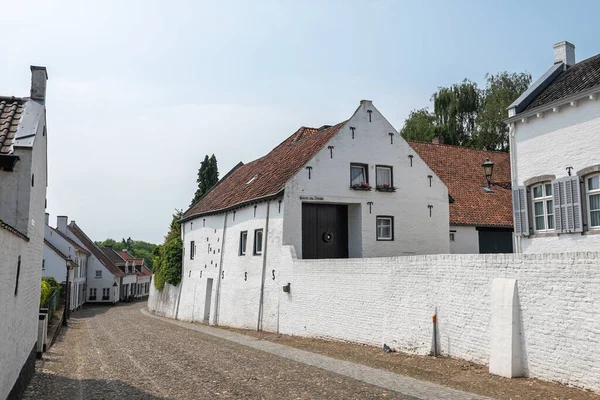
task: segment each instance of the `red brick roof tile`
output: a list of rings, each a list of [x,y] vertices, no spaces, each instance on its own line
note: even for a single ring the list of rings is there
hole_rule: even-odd
[[[92,253],[115,277],[121,277],[125,275],[103,252],[81,229],[73,220],[68,226],[68,228]]]
[[[511,181],[510,168],[510,158],[508,153],[488,151],[455,146],[409,141],[410,145],[444,183],[448,188],[449,193],[455,201],[450,204],[450,223],[456,225],[467,225],[509,227],[513,227],[512,204],[512,191],[498,186],[492,186],[493,193],[488,193],[481,188],[488,185],[483,173],[483,169],[481,165],[487,157],[494,162],[492,181],[501,182],[507,182]]]
[[[240,163],[218,182],[207,194],[194,204],[184,213],[183,220],[209,213],[232,208],[253,200],[276,195],[282,191],[287,181],[291,178],[339,131],[346,121],[331,127],[324,127],[319,129],[302,127],[265,156],[246,164]]]

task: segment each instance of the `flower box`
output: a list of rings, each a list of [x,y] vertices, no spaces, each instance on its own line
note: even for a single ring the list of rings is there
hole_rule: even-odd
[[[392,186],[386,185],[380,185],[376,187],[377,192],[378,191],[385,192],[395,192],[396,190],[396,188]]]
[[[372,188],[368,183],[362,182],[359,184],[351,185],[349,189],[356,190],[370,191]]]

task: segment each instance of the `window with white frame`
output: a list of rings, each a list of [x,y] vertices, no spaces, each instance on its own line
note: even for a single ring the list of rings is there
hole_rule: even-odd
[[[363,164],[351,164],[351,186],[360,186],[368,184],[368,179],[367,166]]]
[[[242,256],[246,254],[247,240],[248,232],[246,231],[242,231],[240,234],[240,240],[239,251],[239,255]]]
[[[546,182],[533,186],[531,189],[531,194],[533,209],[534,230],[539,232],[554,231],[554,208],[552,192],[552,184]]]
[[[453,231],[452,230],[449,234],[449,239],[452,243],[453,242],[455,241],[455,232]]]
[[[89,294],[89,300],[96,300],[97,290],[96,288],[91,288]]]
[[[377,188],[389,188],[393,186],[392,173],[392,166],[376,166],[376,184]]]
[[[597,174],[586,178],[586,190],[588,209],[588,215],[589,225],[588,225],[590,229],[600,229],[600,174]]]
[[[376,239],[379,241],[390,241],[394,240],[394,233],[393,224],[394,218],[391,216],[377,216],[376,221]]]
[[[95,273],[95,278],[102,278],[102,270],[96,270]]]
[[[254,231],[254,255],[260,255],[262,254],[263,246],[263,229],[259,229]]]
[[[110,298],[110,288],[103,288],[103,291],[102,300],[109,300]]]
[[[190,260],[193,260],[195,255],[195,241],[191,241],[190,244]]]

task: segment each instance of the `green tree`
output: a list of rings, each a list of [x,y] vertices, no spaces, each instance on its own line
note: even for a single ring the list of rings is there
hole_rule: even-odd
[[[158,290],[162,290],[165,282],[176,286],[181,280],[183,245],[181,238],[181,227],[178,221],[183,217],[183,211],[177,209],[170,224],[169,231],[165,237],[165,242],[161,245],[156,247],[153,252],[154,272],[155,277],[154,282],[155,286]]]
[[[433,94],[432,99],[434,107],[434,114],[437,126],[436,130],[447,144],[466,146],[470,147],[473,141],[473,137],[476,130],[476,117],[480,108],[481,93],[477,86],[477,84],[466,79],[462,82],[448,87],[440,87],[437,92]]]
[[[435,129],[435,117],[429,112],[427,108],[420,109],[411,111],[400,133],[405,140],[413,140],[429,142],[433,139],[436,134]]]
[[[198,173],[197,181],[198,187],[196,191],[192,200],[191,205],[195,203],[211,189],[218,181],[219,174],[218,170],[217,161],[214,153],[210,158],[207,154],[204,159],[201,163]]]
[[[494,75],[486,74],[486,87],[483,92],[481,109],[477,117],[478,132],[475,142],[475,147],[492,150],[508,151],[509,147],[508,132],[508,127],[503,121],[507,116],[507,107],[526,90],[531,83],[531,75],[528,73],[515,73],[501,72]]]
[[[147,242],[134,240],[133,241],[130,236],[128,239],[123,239],[117,242],[113,239],[109,238],[103,241],[95,241],[96,244],[101,247],[110,247],[119,252],[125,249],[133,256],[136,258],[143,258],[147,267],[151,270],[153,269],[153,258],[152,253],[156,245]]]

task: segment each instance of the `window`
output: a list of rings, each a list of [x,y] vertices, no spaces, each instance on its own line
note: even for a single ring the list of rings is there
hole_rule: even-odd
[[[455,240],[455,232],[450,232],[449,236],[450,242],[454,242]]]
[[[240,234],[239,254],[241,256],[245,255],[246,254],[247,238],[248,232],[246,231],[242,231]]]
[[[102,270],[96,270],[95,273],[95,278],[102,278]]]
[[[363,164],[351,164],[351,182],[350,186],[358,186],[363,185],[368,183],[368,174],[367,165]]]
[[[393,234],[394,234],[393,224],[394,218],[391,216],[378,216],[376,219],[376,239],[379,241],[390,241],[394,240]]]
[[[554,209],[552,193],[552,185],[549,183],[542,183],[532,187],[532,197],[534,217],[534,224],[535,230],[541,232],[554,230]]]
[[[193,260],[195,255],[195,241],[191,241],[190,244],[190,260]]]
[[[103,288],[103,291],[102,300],[109,300],[110,298],[110,288]]]
[[[586,189],[589,214],[589,227],[594,229],[600,228],[600,174],[586,178]]]
[[[261,255],[262,253],[263,245],[262,241],[263,237],[263,229],[259,229],[254,231],[254,255]]]
[[[96,288],[92,288],[90,289],[89,300],[96,300],[97,289]]]
[[[376,166],[376,184],[377,188],[389,188],[393,187],[393,181],[392,166]]]

